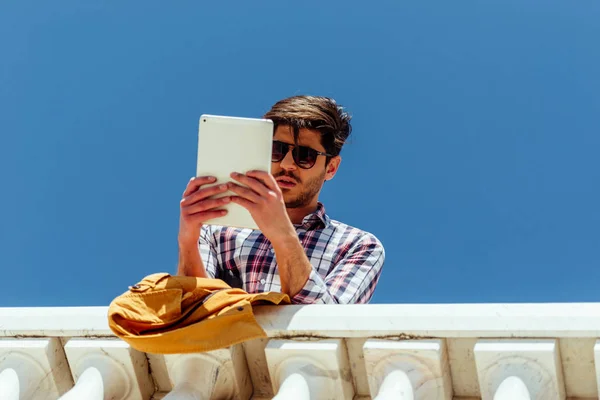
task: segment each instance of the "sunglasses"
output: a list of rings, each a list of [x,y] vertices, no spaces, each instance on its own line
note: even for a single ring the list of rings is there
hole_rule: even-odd
[[[286,157],[290,147],[293,147],[292,152],[293,160],[297,166],[303,169],[309,169],[314,166],[319,155],[330,157],[333,157],[333,155],[321,152],[305,146],[297,146],[279,141],[273,141],[272,148],[272,162],[281,162]]]

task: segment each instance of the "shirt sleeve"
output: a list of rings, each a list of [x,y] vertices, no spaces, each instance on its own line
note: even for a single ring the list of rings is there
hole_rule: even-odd
[[[368,303],[372,296],[380,276],[385,258],[385,252],[382,244],[373,234],[366,234],[357,241],[342,257],[335,265],[324,279],[320,276],[313,266],[308,279],[303,288],[291,299],[293,304],[311,304],[315,303],[326,304],[345,304]]]
[[[215,278],[217,274],[217,267],[218,265],[216,247],[214,237],[210,230],[207,226],[202,226],[201,228],[199,240],[198,244],[200,255],[205,267],[207,274],[210,278]]]

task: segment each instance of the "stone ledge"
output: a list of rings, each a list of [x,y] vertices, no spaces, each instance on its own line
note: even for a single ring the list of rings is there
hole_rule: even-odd
[[[396,304],[348,305],[311,305],[259,306],[255,307],[256,318],[269,337],[285,339],[291,337],[311,339],[328,338],[356,338],[363,337],[380,338],[417,339],[441,337],[529,337],[533,338],[572,337],[600,337],[600,303],[556,303],[530,304]],[[114,336],[108,327],[106,315],[108,307],[40,307],[36,308],[0,308],[0,337],[75,337],[106,337]]]

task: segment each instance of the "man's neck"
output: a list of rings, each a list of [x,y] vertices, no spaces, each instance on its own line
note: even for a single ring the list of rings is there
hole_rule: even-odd
[[[293,224],[301,224],[304,218],[308,215],[316,211],[318,206],[318,202],[319,201],[315,200],[306,206],[295,208],[286,208],[288,215],[290,219]]]

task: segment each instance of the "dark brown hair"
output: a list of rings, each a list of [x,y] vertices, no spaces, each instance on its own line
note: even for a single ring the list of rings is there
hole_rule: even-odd
[[[335,156],[339,154],[352,129],[350,122],[351,116],[339,105],[333,99],[326,97],[301,95],[290,97],[279,101],[273,105],[269,111],[263,117],[272,120],[276,129],[280,125],[288,125],[293,128],[295,140],[297,141],[300,128],[312,129],[321,132],[321,143],[324,147],[327,153]]]

